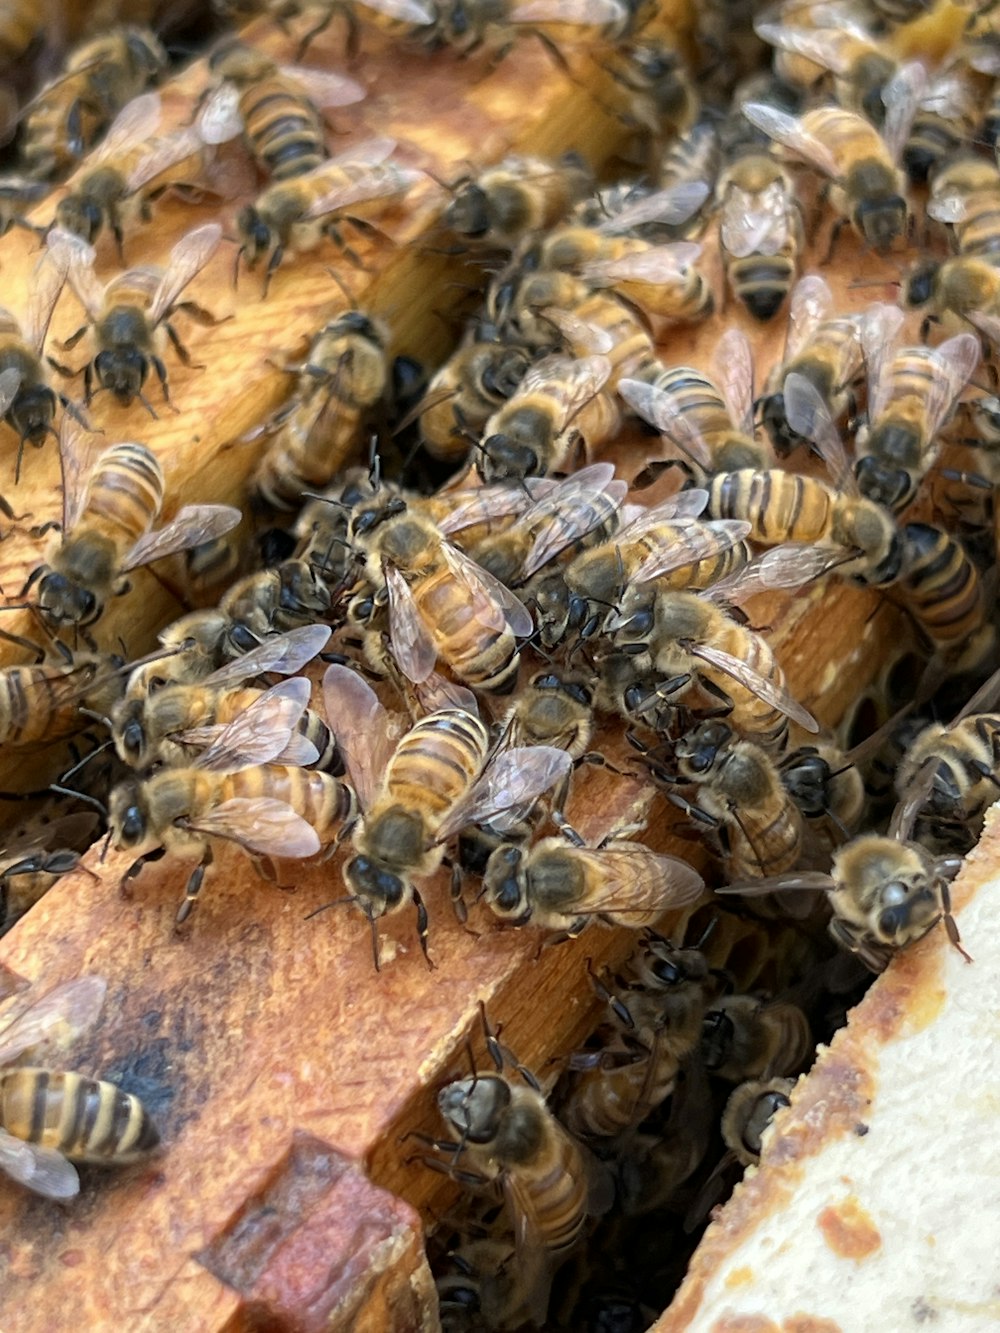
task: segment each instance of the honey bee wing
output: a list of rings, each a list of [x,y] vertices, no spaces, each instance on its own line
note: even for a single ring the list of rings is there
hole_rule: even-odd
[[[762,40],[779,49],[802,56],[825,69],[842,76],[849,75],[851,66],[845,45],[838,45],[832,38],[848,28],[863,38],[868,36],[862,26],[855,24],[847,24],[845,18],[840,18],[836,32],[831,32],[827,24],[817,29],[796,28],[782,23],[766,22],[754,22],[754,29]]]
[[[523,565],[522,576],[528,577],[607,520],[607,512],[596,507],[591,502],[594,496],[604,494],[619,506],[627,491],[627,482],[613,479],[613,467],[609,464],[595,464],[581,470],[562,483],[549,496],[535,504],[525,515],[524,522],[547,518],[547,522],[539,532]]]
[[[335,72],[292,65],[280,67],[282,73],[298,82],[317,107],[338,107],[357,103],[366,97],[366,88],[349,77]]]
[[[730,189],[726,197],[720,223],[720,239],[723,246],[730,254],[738,258],[745,258],[751,254],[776,255],[787,243],[789,238],[788,205],[784,188],[781,182],[773,182],[766,189],[754,194],[735,187]]]
[[[99,975],[88,975],[59,984],[47,992],[11,1021],[0,1034],[0,1066],[12,1063],[29,1050],[34,1056],[41,1048],[60,1049],[70,1045],[96,1023],[102,1009],[107,989],[107,981]]]
[[[314,828],[286,802],[271,797],[233,798],[205,812],[189,823],[195,831],[234,842],[254,852],[279,858],[302,859],[316,855],[321,849],[320,839]]]
[[[124,153],[149,141],[159,127],[162,116],[162,104],[159,94],[153,91],[131,99],[117,115],[99,146],[95,149],[87,165],[88,170],[119,157]]]
[[[964,311],[964,318],[984,335],[994,345],[1000,344],[1000,319],[997,315],[982,311],[970,311]]]
[[[300,627],[265,639],[258,647],[228,663],[207,677],[202,684],[216,688],[230,686],[254,676],[272,673],[283,675],[294,675],[309,663],[326,645],[332,632],[328,626],[313,625]]]
[[[593,286],[608,286],[623,281],[637,281],[655,285],[665,285],[677,281],[701,254],[701,245],[687,242],[675,242],[657,246],[616,259],[591,261],[581,266],[580,275]]]
[[[960,333],[942,343],[930,352],[941,373],[934,380],[928,397],[926,429],[930,438],[936,435],[948,416],[955,401],[965,387],[979,363],[980,355],[980,340],[972,333]]]
[[[887,830],[887,836],[907,840],[912,836],[916,819],[931,797],[939,762],[937,756],[928,755],[910,776],[901,799],[893,810]]]
[[[331,664],[323,677],[323,696],[327,723],[334,734],[352,785],[363,809],[369,809],[394,747],[393,720],[372,689],[356,671],[340,664]]]
[[[838,164],[825,144],[803,128],[802,123],[799,119],[767,104],[749,102],[742,105],[743,115],[758,129],[832,178],[837,178],[839,174]]]
[[[123,573],[169,555],[225,535],[242,521],[241,511],[233,506],[208,504],[184,506],[170,523],[141,537],[129,551],[122,564]]]
[[[715,888],[715,892],[721,895],[764,896],[770,893],[801,890],[817,892],[829,892],[834,886],[833,881],[828,873],[809,871],[800,871],[752,880],[736,882],[727,886]]]
[[[298,732],[292,732],[282,750],[271,758],[268,762],[290,766],[307,767],[317,762],[320,753],[312,741]],[[215,724],[192,728],[173,734],[172,739],[183,745],[206,747],[216,744],[228,724]]]
[[[714,520],[703,524],[692,523],[683,542],[661,547],[643,561],[633,575],[633,582],[645,583],[692,562],[734,547],[748,535],[751,529],[751,523],[741,520]]]
[[[787,542],[774,547],[764,553],[753,563],[760,589],[790,588],[799,587],[826,575],[844,563],[848,557],[843,550],[835,547],[825,547],[802,543]]]
[[[781,712],[809,732],[816,733],[821,729],[814,717],[785,690],[776,686],[753,668],[736,657],[711,645],[691,644],[688,649],[691,654],[707,662],[731,677],[772,707]]]
[[[928,78],[927,69],[920,61],[914,60],[901,65],[882,90],[882,100],[885,107],[882,134],[894,162],[899,161],[909,136],[913,121],[927,86]]]
[[[155,324],[166,314],[181,293],[208,262],[217,249],[222,239],[222,227],[217,223],[210,223],[188,232],[171,250],[169,263],[153,298],[149,312],[149,319]]]
[[[59,451],[63,493],[63,515],[62,530],[64,534],[72,532],[78,521],[86,500],[91,469],[97,453],[99,437],[95,434],[86,434],[70,413],[64,411],[59,432]]]
[[[829,407],[809,379],[793,371],[785,377],[783,389],[786,419],[792,430],[811,441],[828,468],[834,487],[853,493],[857,490],[853,470],[838,429],[830,414]]]
[[[680,181],[680,182],[630,203],[598,226],[597,230],[602,234],[609,235],[621,234],[646,223],[658,222],[667,225],[678,225],[684,223],[702,207],[710,192],[708,181],[698,180]]]
[[[0,416],[4,415],[16,398],[23,376],[18,368],[12,367],[0,373]],[[0,319],[5,312],[0,306]]]
[[[679,449],[701,468],[711,471],[711,452],[701,433],[688,419],[688,414],[679,409],[672,395],[644,381],[622,378],[617,387],[618,393],[632,410],[644,420],[653,425],[672,441]]]
[[[56,1150],[21,1140],[0,1128],[0,1170],[12,1179],[41,1196],[53,1199],[69,1199],[79,1193],[79,1176],[73,1164]]]
[[[683,491],[651,507],[635,506],[625,506],[623,513],[631,515],[615,535],[615,541],[620,544],[634,540],[665,522],[679,523],[696,527],[695,521],[703,511],[708,501],[708,492],[701,489],[693,489],[689,491]],[[636,513],[630,512],[637,509]]]
[[[900,307],[882,303],[876,303],[866,309],[861,318],[861,342],[868,380],[868,420],[874,420],[885,411],[891,392],[891,387],[886,371],[891,361],[896,337],[905,317]]]
[[[791,293],[784,357],[786,363],[800,352],[814,334],[820,323],[828,317],[833,307],[832,293],[826,281],[817,274],[808,274],[799,279]]]
[[[734,424],[750,438],[754,436],[754,373],[753,352],[748,338],[740,329],[728,328],[718,342],[713,357],[713,367]]]
[[[103,303],[104,288],[94,273],[95,252],[93,247],[80,237],[59,228],[54,228],[49,232],[46,243],[55,263],[65,264],[65,278],[91,320],[98,319]]]
[[[536,1202],[530,1185],[521,1179],[516,1171],[505,1171],[502,1176],[502,1189],[508,1217],[513,1221],[519,1306],[526,1313],[532,1325],[540,1328],[545,1323],[550,1301],[553,1267],[547,1252],[546,1236],[538,1221]]]
[[[610,351],[614,344],[613,336],[605,330],[580,318],[570,311],[565,311],[555,307],[545,307],[540,312],[541,316],[561,333],[567,345],[578,355],[591,354],[602,355]]]
[[[968,203],[964,196],[956,192],[933,195],[927,204],[926,211],[929,216],[944,224],[953,224],[964,220],[968,215]]]
[[[230,141],[242,132],[243,120],[240,108],[240,91],[233,82],[225,81],[208,96],[197,118],[197,127],[200,137],[206,144],[217,145]]]
[[[465,584],[475,595],[474,609],[477,619],[493,628],[501,628],[501,622],[494,609],[498,608],[502,615],[502,619],[517,638],[528,638],[534,631],[534,623],[531,614],[521,601],[506,586],[457,548],[444,542],[442,549],[444,557],[455,576]]]
[[[525,746],[499,751],[489,762],[480,778],[437,828],[436,841],[444,841],[469,824],[485,823],[495,816],[514,807],[531,805],[545,792],[568,774],[573,763],[567,752],[552,746]]]
[[[401,168],[389,163],[381,165],[372,165],[366,174],[359,175],[351,181],[346,181],[342,178],[328,190],[311,202],[305,213],[306,218],[314,219],[338,211],[351,205],[369,200],[403,193],[425,176],[420,171]]]
[[[286,746],[293,731],[309,703],[311,692],[310,684],[305,678],[297,677],[273,686],[222,728],[208,748],[196,758],[192,766],[208,771],[232,772],[273,762]]]
[[[433,23],[435,17],[431,8],[419,3],[415,0],[365,0],[366,7],[381,13],[390,18],[403,22],[423,26]]]
[[[617,0],[528,0],[523,4],[515,6],[509,15],[509,21],[516,24],[549,23],[563,23],[587,26],[615,25],[625,22],[628,13]]]
[[[359,163],[363,165],[376,166],[381,164],[389,158],[397,147],[397,140],[386,136],[377,136],[347,149],[331,158],[332,163]],[[315,174],[320,175],[324,168],[320,165]]]
[[[70,265],[70,251],[57,243],[49,246],[35,267],[29,287],[27,306],[22,326],[22,331],[26,344],[37,353],[41,355],[51,318],[60,293],[67,279]]]
[[[199,152],[202,146],[202,137],[195,126],[181,128],[171,134],[152,141],[147,151],[138,159],[129,171],[126,178],[126,187],[129,194],[135,192],[173,165]],[[211,189],[216,193],[217,185],[213,178]]]
[[[383,566],[388,597],[389,635],[392,653],[401,671],[412,682],[418,684],[426,680],[432,673],[437,660],[437,648],[430,630],[424,623],[412,592],[403,575],[396,567],[386,562]]]
[[[448,709],[463,711],[477,717],[479,713],[478,703],[472,691],[434,672],[427,680],[416,687],[416,693],[422,708],[428,713]]]
[[[521,515],[527,511],[543,496],[555,490],[558,483],[551,479],[527,478],[524,485],[479,487],[471,488],[464,494],[453,492],[458,498],[452,503],[449,499],[449,511],[438,523],[439,530],[445,535],[498,518]]]
[[[650,911],[683,906],[695,901],[705,888],[703,877],[683,859],[669,855],[652,853],[641,843],[629,843],[622,841],[590,852],[600,873],[602,889],[599,901],[593,902],[593,911],[611,912],[620,917],[648,915]],[[655,877],[649,873],[655,869]]]

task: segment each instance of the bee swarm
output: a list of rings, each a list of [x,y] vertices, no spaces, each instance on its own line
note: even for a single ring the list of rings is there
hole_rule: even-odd
[[[484,1073],[480,1004],[510,1050],[550,1093],[565,1062],[607,1017],[593,979],[615,977],[634,949],[636,931],[597,928],[550,949],[539,930],[498,930],[482,903],[470,909],[469,931],[450,912],[445,871],[426,883],[433,971],[424,966],[410,912],[380,921],[381,971],[373,969],[367,920],[346,906],[303,920],[342,894],[343,853],[265,884],[242,851],[222,842],[190,929],[173,931],[181,874],[169,855],[120,891],[134,854],[98,844],[0,941],[0,998],[92,972],[109,979],[102,1024],[73,1047],[73,1063],[135,1091],[154,1111],[167,1151],[121,1176],[86,1176],[83,1196],[64,1210],[0,1179],[0,1327],[7,1333],[59,1327],[70,1309],[82,1326],[148,1329],[436,1329],[435,1287],[424,1251],[424,1227],[446,1231],[463,1187],[417,1161],[444,1131],[435,1098],[445,1083],[468,1076],[467,1039]],[[132,439],[149,447],[165,473],[164,523],[189,504],[246,505],[262,443],[248,437],[286,401],[293,381],[285,370],[330,318],[352,308],[373,312],[391,328],[391,350],[439,366],[460,336],[465,290],[485,285],[476,253],[453,253],[439,222],[448,182],[518,152],[554,159],[575,149],[599,172],[633,134],[619,113],[621,90],[582,41],[557,60],[543,43],[522,38],[502,61],[416,50],[400,61],[398,41],[362,24],[358,64],[346,63],[338,21],[303,56],[304,65],[341,70],[365,85],[365,100],[336,108],[334,153],[383,135],[396,141],[395,161],[425,174],[367,230],[347,229],[354,264],[330,243],[281,263],[263,300],[261,266],[232,278],[234,215],[263,185],[222,201],[206,191],[157,199],[149,222],[124,232],[126,265],[162,264],[191,228],[221,221],[226,240],[184,293],[220,322],[178,321],[191,366],[166,351],[171,409],[152,373],[143,390],[156,414],[101,393],[87,412],[107,443]],[[752,601],[751,624],[764,629],[795,699],[833,732],[865,698],[885,722],[885,672],[897,659],[916,678],[921,669],[909,618],[872,588],[821,578],[794,592],[766,592]],[[781,1208],[806,1150],[784,1148],[811,1107],[811,1077],[799,1085],[764,1154],[776,1163],[746,1184],[699,1252],[662,1329],[782,1327],[783,1312],[732,1295],[761,1261],[736,1249],[753,1226],[746,1211]],[[591,744],[613,767],[582,766],[575,774],[566,815],[591,846],[620,826],[649,821],[639,838],[654,851],[682,857],[707,874],[711,859],[700,843],[681,837],[619,721],[605,717]],[[863,1040],[866,1060],[889,1029],[914,1032],[935,1018],[928,995],[969,986],[989,963],[987,942],[965,924],[961,934],[976,962],[967,968],[939,928],[895,959],[818,1067],[837,1078],[839,1051]],[[704,952],[743,992],[779,994],[809,967],[799,927],[755,919],[752,900],[711,898],[665,917],[657,929],[693,948],[715,910],[719,923]],[[60,467],[55,441],[28,450],[14,486],[15,434],[3,424],[11,461],[0,487],[17,519],[0,518],[0,585],[11,604],[53,540],[29,530],[59,519]],[[759,387],[783,354],[788,308],[761,324],[730,294],[724,308],[716,222],[709,222],[699,266],[715,287],[716,311],[657,340],[664,362],[709,369],[723,331],[737,326],[750,336]],[[155,648],[157,632],[187,609],[181,561],[130,571],[130,594],[111,598],[98,624],[100,646],[135,659]],[[896,298],[897,269],[917,253],[874,254],[847,227],[829,264],[826,221],[806,246],[800,272],[823,272],[837,313]],[[66,744],[46,750],[0,750],[0,789],[26,792],[57,779],[77,757]],[[27,310],[42,250],[37,235],[15,227],[0,239],[5,305]],[[199,59],[161,86],[164,130],[188,124],[210,76]],[[599,454],[630,480],[665,452],[662,442],[632,422]],[[943,3],[925,24],[900,29],[899,58],[945,49],[966,11]],[[687,0],[662,0],[646,32],[671,33],[684,57],[692,57],[694,16]],[[295,60],[298,36],[261,17],[240,34],[280,60]],[[46,348],[78,366],[81,354],[59,349],[84,318],[69,290],[58,303]],[[9,609],[0,628],[34,642],[41,632],[32,610]],[[96,241],[100,282],[121,271],[111,236]],[[240,149],[227,143],[216,160],[220,177],[240,166]],[[2,639],[0,665],[22,664],[31,654]],[[792,470],[823,477],[823,465],[799,450]],[[28,215],[45,227],[62,185]],[[816,1315],[839,1318],[836,1286]],[[879,1017],[896,1004],[907,1015],[895,1025]],[[916,343],[919,315],[909,318],[907,341]],[[321,670],[309,668],[317,709]],[[871,1179],[879,1174],[872,1155],[860,1159]],[[562,1309],[551,1328],[575,1327]],[[79,380],[55,385],[75,398]],[[521,664],[521,681],[545,663]]]

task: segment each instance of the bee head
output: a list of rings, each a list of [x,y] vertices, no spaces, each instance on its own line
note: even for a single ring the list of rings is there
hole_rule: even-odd
[[[941,915],[941,907],[936,893],[923,875],[919,880],[894,879],[885,884],[879,893],[876,926],[878,937],[882,942],[899,947],[923,935]]]
[[[771,441],[775,451],[781,457],[785,457],[802,442],[802,437],[792,430],[787,420],[784,396],[782,391],[765,395],[760,401],[761,413],[761,421]]]
[[[104,212],[100,205],[93,199],[80,193],[70,193],[60,200],[56,209],[56,221],[59,227],[92,243],[99,234],[104,223]]]
[[[511,1089],[505,1080],[496,1075],[486,1075],[453,1081],[438,1093],[438,1105],[442,1115],[456,1134],[465,1142],[486,1143],[496,1136],[499,1121],[511,1103]]]
[[[906,232],[909,215],[906,199],[898,193],[878,193],[862,198],[854,211],[852,219],[857,230],[876,251],[883,252],[889,250],[895,240]]]
[[[485,483],[514,480],[536,475],[541,471],[537,454],[533,448],[506,434],[496,433],[483,440],[482,449],[477,460],[477,470]]]
[[[940,267],[940,262],[935,259],[926,259],[915,265],[907,277],[903,287],[903,297],[906,305],[912,307],[922,306],[932,299],[935,283]]]
[[[43,577],[39,586],[39,605],[44,617],[55,623],[69,623],[84,627],[97,619],[101,608],[93,592],[60,573],[53,571]]]
[[[113,393],[123,405],[128,405],[140,392],[148,373],[149,360],[136,346],[105,349],[96,356],[94,364],[101,386]]]
[[[111,793],[109,804],[109,821],[114,847],[121,849],[133,848],[144,842],[147,836],[147,815],[141,795],[140,783],[133,780],[120,783]]]
[[[345,879],[359,899],[365,904],[365,910],[373,916],[389,914],[404,903],[407,892],[407,885],[401,877],[367,856],[358,854],[346,866],[344,872]]]
[[[35,385],[18,392],[7,414],[8,421],[18,433],[22,441],[27,441],[36,447],[40,447],[48,435],[53,432],[52,422],[55,414],[56,400],[54,392],[45,385]]]
[[[248,268],[253,268],[270,249],[273,243],[273,234],[271,228],[254,206],[248,205],[241,210],[237,219],[237,228],[243,243],[240,250]]]
[[[523,852],[513,845],[503,845],[494,851],[488,861],[484,878],[484,895],[491,908],[498,916],[520,923],[526,920],[530,912],[525,903],[522,866]]]
[[[128,701],[121,715],[115,719],[116,749],[121,759],[135,769],[143,765],[147,750],[147,740],[143,720],[144,704],[142,699],[137,698]]]
[[[888,465],[873,454],[868,454],[856,463],[856,476],[861,495],[893,512],[899,512],[911,500],[914,490],[914,480],[905,468]],[[910,431],[905,427],[890,427],[880,436],[883,446],[879,452],[886,453],[897,452],[891,448],[897,436],[901,445],[910,440]]]
[[[460,189],[445,211],[444,220],[449,229],[461,235],[476,238],[483,236],[489,229],[491,223],[489,199],[483,188],[473,182],[467,182]]]

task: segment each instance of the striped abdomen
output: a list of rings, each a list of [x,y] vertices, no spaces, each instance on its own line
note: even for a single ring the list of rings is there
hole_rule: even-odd
[[[506,1166],[519,1205],[529,1219],[531,1228],[550,1255],[561,1256],[570,1252],[580,1240],[587,1220],[588,1172],[580,1150],[556,1119],[542,1106],[520,1107],[517,1103],[529,1099],[541,1103],[541,1096],[532,1089],[514,1089],[514,1102],[507,1114],[506,1132],[517,1136],[521,1117],[542,1117],[538,1127],[540,1142],[534,1145],[524,1161],[517,1161],[518,1151],[505,1160],[502,1139],[497,1140],[497,1157]]]
[[[423,812],[427,828],[434,829],[465,795],[481,774],[489,748],[489,738],[486,726],[476,717],[459,709],[445,709],[430,714],[417,722],[399,742],[387,769],[384,788],[384,802]]]
[[[421,618],[431,631],[438,654],[459,680],[482,690],[497,693],[508,693],[516,684],[519,659],[517,641],[503,617],[501,607],[486,603],[483,590],[483,606],[475,605],[476,594],[467,583],[458,580],[449,566],[445,566],[418,581],[411,589]]]
[[[829,537],[836,494],[821,481],[773,469],[761,470],[741,469],[737,471],[717,474],[708,483],[709,497],[707,512],[712,519],[738,519],[751,523],[750,539],[761,544],[774,545],[786,542],[816,542]]]
[[[842,176],[846,175],[859,162],[879,162],[894,171],[888,147],[876,128],[861,115],[840,108],[827,106],[808,111],[802,118],[803,130],[821,139],[830,151],[838,165]]]
[[[36,665],[7,667],[0,671],[0,737],[4,744],[17,748],[50,743],[75,734],[88,725],[88,719],[80,713],[81,690],[93,677],[93,669],[61,664],[41,663]]]
[[[148,1154],[159,1145],[159,1134],[139,1099],[106,1081],[91,1080],[75,1073],[53,1072],[37,1068],[15,1068],[0,1072],[0,1124],[8,1133],[22,1140],[61,1152],[70,1161],[106,1164],[125,1164]]]
[[[719,669],[698,659],[698,673],[709,678],[733,701],[733,715],[728,719],[739,733],[751,738],[766,748],[781,748],[787,735],[788,718],[751,689]],[[779,690],[787,688],[784,674],[764,636],[746,627],[734,624],[728,626],[724,641],[717,641],[715,646],[737,658]]]
[[[982,584],[977,570],[960,542],[942,530],[925,524],[909,523],[901,529],[904,575],[895,586],[899,589],[905,606],[921,630],[936,647],[955,647],[963,644],[985,623],[987,612]]]
[[[70,538],[77,538],[83,529],[92,529],[105,538],[114,540],[116,547],[124,555],[153,525],[161,512],[165,486],[162,470],[154,454],[143,444],[127,442],[114,445],[103,453],[94,466],[81,519]]]
[[[314,828],[322,844],[327,845],[333,842],[343,823],[356,815],[356,802],[352,790],[334,777],[324,772],[274,764],[251,768],[223,776],[217,798],[218,804],[234,798],[268,798],[284,802]]]
[[[240,112],[243,119],[247,143],[260,169],[277,181],[301,175],[320,165],[327,157],[324,126],[320,113],[305,95],[281,76],[277,75],[244,88],[240,97]]]
[[[626,1062],[616,1068],[598,1068],[581,1072],[569,1100],[561,1112],[561,1118],[569,1130],[576,1134],[595,1137],[610,1137],[624,1132],[640,1123],[673,1093],[679,1063],[661,1043],[656,1032],[645,1029],[634,1035],[650,1049],[644,1059],[628,1061],[631,1051],[625,1049],[621,1053]]]

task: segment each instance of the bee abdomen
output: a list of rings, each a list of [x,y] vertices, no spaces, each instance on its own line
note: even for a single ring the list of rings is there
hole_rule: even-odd
[[[159,515],[163,503],[165,483],[161,467],[152,452],[142,444],[127,442],[114,445],[101,456],[95,465],[89,488],[85,512],[88,519],[122,532],[132,539],[137,539],[148,531]]]
[[[423,718],[401,739],[388,769],[386,787],[388,795],[408,808],[425,810],[432,816],[443,815],[463,796],[480,774],[489,748],[488,732],[480,719],[458,710],[443,710]]]
[[[139,1099],[106,1081],[91,1080],[75,1073],[54,1073],[43,1069],[17,1068],[0,1073],[0,1122],[9,1133],[27,1142],[56,1150],[74,1162],[127,1163],[152,1152],[159,1144],[159,1134]]]

